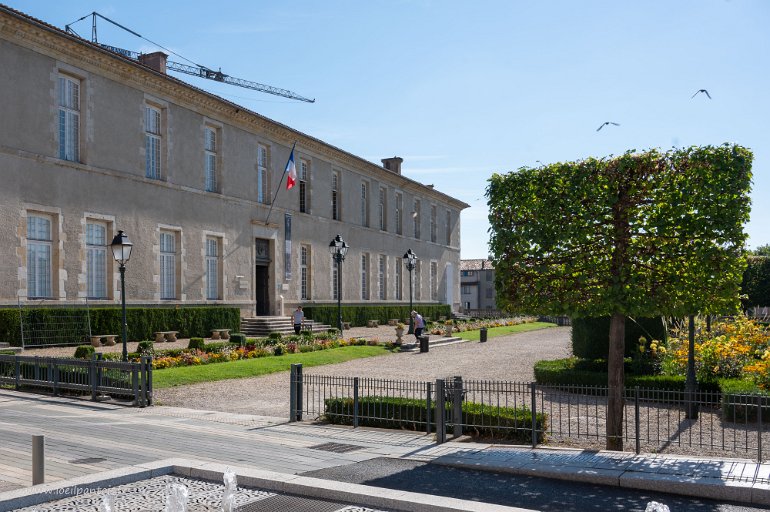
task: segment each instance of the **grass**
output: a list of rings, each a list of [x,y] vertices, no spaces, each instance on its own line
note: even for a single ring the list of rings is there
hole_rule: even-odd
[[[487,335],[488,339],[500,336],[548,328],[557,326],[556,324],[543,322],[532,322],[511,326],[505,326],[490,328],[487,329]],[[473,331],[468,331],[456,333],[457,336],[467,340],[474,340],[478,341],[480,338],[480,330],[471,330]]]
[[[304,368],[344,362],[355,359],[384,355],[389,353],[383,346],[350,346],[313,352],[289,354],[242,360],[224,363],[215,363],[206,365],[171,368],[153,371],[153,387],[157,389],[175,386],[230,379],[260,376],[272,373],[290,370],[290,365],[294,363],[302,363]]]

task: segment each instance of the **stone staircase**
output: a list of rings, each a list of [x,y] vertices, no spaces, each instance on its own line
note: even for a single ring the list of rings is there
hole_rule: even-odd
[[[249,337],[266,337],[272,332],[278,332],[284,335],[294,334],[294,330],[291,318],[287,316],[258,316],[260,317],[241,318],[241,332]],[[325,324],[321,324],[305,318],[304,329],[316,332],[324,332],[332,327]]]

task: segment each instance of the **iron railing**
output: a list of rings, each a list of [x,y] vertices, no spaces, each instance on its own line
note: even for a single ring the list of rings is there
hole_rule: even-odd
[[[0,355],[0,386],[11,386],[18,390],[40,390],[57,395],[64,393],[77,396],[89,396],[94,401],[112,398],[120,400],[130,400],[134,406],[144,407],[152,404],[152,358],[144,355],[139,362],[128,362],[108,361],[100,358],[101,354],[96,354],[92,360],[69,358],[5,355]]]
[[[371,426],[407,429],[436,434],[438,442],[443,442],[447,434],[456,436],[468,434],[484,439],[503,439],[519,444],[568,446],[587,449],[604,449],[606,441],[607,387],[594,386],[550,386],[521,382],[470,380],[455,377],[428,382],[351,377],[303,375],[301,365],[293,365],[291,375],[291,422],[304,419],[328,421],[356,426]],[[770,397],[759,395],[726,395],[716,392],[702,391],[694,392],[637,388],[627,388],[624,396],[623,445],[625,450],[636,452],[723,456],[741,455],[761,461],[767,460],[770,443]]]

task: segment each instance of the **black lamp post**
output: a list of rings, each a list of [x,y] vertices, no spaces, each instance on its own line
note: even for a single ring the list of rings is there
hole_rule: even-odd
[[[409,291],[410,303],[409,312],[410,310],[409,319],[409,328],[407,334],[414,334],[414,320],[411,314],[413,307],[413,286],[412,271],[416,268],[417,255],[410,249],[403,255],[403,260],[409,273]]]
[[[337,279],[338,323],[338,327],[341,337],[343,332],[343,327],[341,310],[342,280],[341,265],[344,260],[349,247],[338,233],[335,238],[329,243],[329,250],[337,267]]]
[[[129,259],[133,245],[123,231],[120,229],[110,245],[115,261],[119,263],[119,268],[121,280],[121,291],[122,313],[123,322],[122,333],[122,359],[124,362],[128,361],[127,350],[127,329],[126,310],[125,287],[125,264]]]

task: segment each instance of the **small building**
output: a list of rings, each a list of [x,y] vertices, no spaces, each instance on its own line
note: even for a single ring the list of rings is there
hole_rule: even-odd
[[[468,259],[460,261],[461,311],[465,314],[471,316],[498,316],[499,312],[496,301],[495,280],[495,270],[490,260],[482,259]]]

